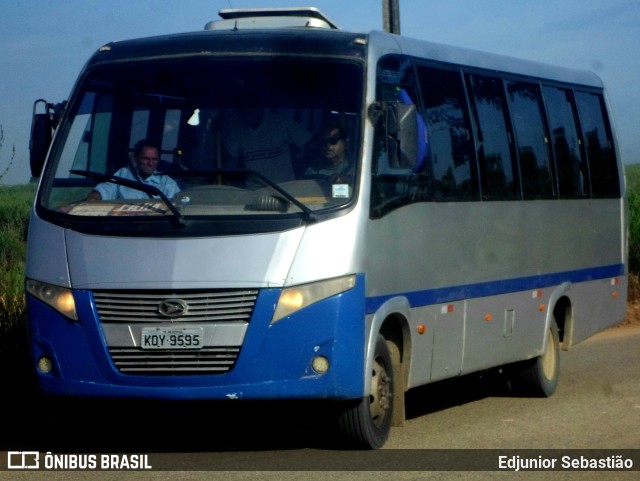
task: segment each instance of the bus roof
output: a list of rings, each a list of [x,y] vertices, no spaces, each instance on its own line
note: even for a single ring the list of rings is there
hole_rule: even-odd
[[[370,60],[386,54],[397,53],[436,62],[514,74],[598,88],[604,88],[600,78],[592,71],[569,68],[423,40],[377,31],[367,33],[341,31],[334,22],[316,8],[310,7],[295,8],[222,9],[219,13],[221,20],[206,23],[204,31],[168,35],[142,39],[127,40],[106,45],[90,60],[90,64],[105,61],[177,55],[221,52],[226,54],[260,52],[278,53],[278,48],[288,45],[282,52],[286,54],[304,53],[346,55],[363,56],[363,44],[368,46]],[[292,38],[292,42],[266,42],[267,37]],[[345,48],[350,42],[355,49]],[[320,42],[316,49],[312,46],[314,42]]]
[[[369,48],[374,49],[376,45],[387,45],[386,50],[390,41],[396,42],[399,53],[426,60],[455,65],[527,76],[599,88],[603,87],[601,79],[592,71],[570,68],[502,55],[428,41],[405,37],[378,31],[372,31],[369,35]]]

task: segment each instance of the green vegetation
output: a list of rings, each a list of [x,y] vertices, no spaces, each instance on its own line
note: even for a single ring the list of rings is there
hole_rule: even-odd
[[[11,156],[7,164],[4,168],[4,169],[0,174],[0,183],[2,180],[9,171],[15,159],[15,153],[16,155],[15,146],[12,146],[11,151]],[[0,150],[1,150],[4,143],[4,131],[2,125],[0,125]]]
[[[629,268],[631,272],[640,273],[640,164],[634,164],[626,167],[625,171],[627,179],[629,214]]]
[[[29,211],[34,197],[35,185],[29,185],[20,186],[0,186],[0,347],[7,347],[7,343],[13,343],[10,333],[23,330],[25,305],[24,296],[24,269],[26,254],[26,239]]]
[[[28,397],[35,387],[28,357],[28,347],[26,335],[25,299],[24,290],[24,272],[26,256],[26,238],[29,213],[34,197],[35,185],[0,186],[0,364],[5,367],[0,370],[7,389],[13,392],[17,404]]]

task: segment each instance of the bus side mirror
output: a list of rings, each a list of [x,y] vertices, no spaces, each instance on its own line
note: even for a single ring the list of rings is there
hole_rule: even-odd
[[[398,102],[394,102],[387,105],[386,114],[387,150],[389,159],[389,167],[393,169],[414,169],[421,162],[420,156],[419,135],[418,128],[419,116],[415,105]]]
[[[31,129],[30,150],[30,165],[32,177],[40,177],[48,149],[52,139],[51,130],[51,122],[47,114],[37,114],[33,116]]]
[[[57,126],[61,113],[66,103],[62,103],[55,105],[51,104],[42,99],[34,101],[32,119],[31,132],[29,148],[30,150],[30,165],[32,177],[40,177],[44,164],[53,136],[53,132]],[[40,103],[44,108],[44,112],[37,113]]]

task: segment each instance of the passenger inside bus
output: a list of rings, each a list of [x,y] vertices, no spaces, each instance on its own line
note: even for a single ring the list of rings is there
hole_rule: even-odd
[[[303,152],[312,135],[308,131],[290,117],[262,107],[250,107],[237,109],[230,113],[223,132],[223,146],[226,156],[226,166],[230,168],[244,168],[258,172],[274,183],[280,183],[295,179],[294,162],[296,155],[295,149]]]

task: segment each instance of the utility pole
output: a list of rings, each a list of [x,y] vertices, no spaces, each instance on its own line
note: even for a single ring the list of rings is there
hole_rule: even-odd
[[[400,23],[399,0],[382,0],[383,6],[383,28],[385,32],[396,34],[400,35]]]

